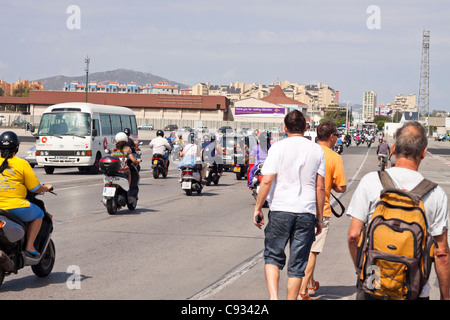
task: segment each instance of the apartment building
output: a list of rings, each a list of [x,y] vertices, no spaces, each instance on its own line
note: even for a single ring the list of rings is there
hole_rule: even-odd
[[[4,95],[8,96],[12,96],[14,94],[14,90],[15,90],[20,87],[29,88],[33,90],[43,90],[44,88],[41,82],[32,81],[26,80],[20,80],[20,79],[15,83],[9,83],[5,81],[2,79],[0,79],[0,88],[2,88]]]
[[[377,96],[376,92],[370,91],[364,92],[363,99],[362,120],[365,121],[374,121],[375,111],[377,107]]]
[[[405,96],[402,94],[396,96],[393,104],[391,107],[394,111],[394,112],[398,111],[401,112],[410,111],[412,112],[417,111],[416,96],[415,94],[411,94],[407,96]]]
[[[225,96],[232,101],[237,101],[251,98],[258,99],[262,99],[268,96],[277,85],[279,85],[287,97],[308,105],[308,113],[320,112],[321,107],[325,107],[339,103],[339,92],[326,84],[322,83],[315,85],[308,85],[293,83],[289,81],[281,81],[267,85],[255,83],[244,83],[238,81],[229,85],[212,85],[208,82],[204,83],[199,83],[191,88],[191,95],[218,95]]]
[[[147,84],[144,86],[137,85],[135,82],[130,82],[126,84],[120,84],[117,82],[110,82],[106,84],[97,83],[97,81],[90,81],[88,85],[88,92],[109,93],[122,93],[157,94],[180,94],[180,88],[177,86],[170,85],[166,82],[160,82],[152,84]],[[70,92],[85,92],[85,85],[77,81],[72,81],[70,84],[65,83],[63,90]]]

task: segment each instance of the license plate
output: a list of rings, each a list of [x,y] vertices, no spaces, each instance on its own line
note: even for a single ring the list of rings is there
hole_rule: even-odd
[[[70,159],[69,158],[68,156],[55,156],[54,160],[55,159],[64,160],[66,159]]]
[[[191,189],[191,186],[192,182],[190,181],[183,181],[182,184],[182,189]]]
[[[154,164],[156,165],[158,162],[158,160],[154,160],[153,163]]]
[[[234,170],[234,172],[239,173],[241,172],[241,168],[239,167],[235,167]]]
[[[104,187],[103,194],[103,196],[109,197],[113,197],[115,194],[116,188],[112,187]]]

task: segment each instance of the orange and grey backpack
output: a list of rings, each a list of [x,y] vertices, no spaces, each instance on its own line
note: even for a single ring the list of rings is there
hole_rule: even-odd
[[[389,174],[385,171],[378,171],[383,188],[378,202],[370,222],[363,228],[358,246],[357,263],[357,269],[363,290],[371,296],[378,299],[395,300],[413,300],[417,299],[429,277],[432,263],[432,249],[434,242],[432,236],[428,233],[426,215],[422,197],[438,185],[424,178],[413,190],[409,191],[396,188]]]

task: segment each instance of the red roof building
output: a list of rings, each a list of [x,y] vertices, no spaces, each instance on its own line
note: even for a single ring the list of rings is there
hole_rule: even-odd
[[[268,96],[261,99],[261,100],[275,104],[282,105],[290,105],[305,106],[307,109],[307,105],[301,102],[287,97],[280,86],[278,85],[277,84]]]
[[[193,113],[201,116],[206,114],[210,120],[228,120],[228,113],[230,102],[228,98],[221,96],[174,95],[166,94],[100,93],[96,93],[88,92],[88,103],[120,106],[127,107],[135,111],[138,118],[147,118],[147,114],[156,114],[164,116],[164,112],[172,114],[178,114],[182,116],[183,112],[189,113],[191,117]],[[13,105],[18,106],[18,109],[31,115],[41,116],[44,109],[51,105],[68,102],[85,102],[86,98],[85,92],[45,91],[30,91],[29,97],[20,97],[0,96],[0,111],[5,110],[4,105]]]

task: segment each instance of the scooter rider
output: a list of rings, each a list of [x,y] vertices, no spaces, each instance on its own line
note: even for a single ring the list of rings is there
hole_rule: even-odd
[[[208,165],[212,164],[216,164],[219,177],[221,177],[223,172],[223,163],[221,155],[222,155],[222,150],[221,145],[217,143],[215,134],[209,135],[204,135],[204,141],[202,145],[202,158]]]
[[[131,148],[132,152],[133,153],[137,153],[135,152],[140,151],[140,148],[134,143],[133,139],[130,138],[131,130],[129,128],[125,128],[124,131],[128,138],[127,146]]]
[[[168,141],[164,137],[164,133],[162,130],[158,130],[156,134],[157,137],[151,140],[149,144],[150,149],[153,149],[153,154],[161,154],[165,162],[165,168],[168,165],[169,153],[172,149],[172,148]]]
[[[0,183],[0,208],[6,210],[15,215],[21,220],[28,223],[27,232],[27,242],[25,248],[25,253],[32,257],[40,257],[40,253],[34,248],[34,242],[40,230],[44,213],[38,206],[26,200],[27,192],[42,193],[52,190],[52,185],[41,185],[28,162],[16,156],[19,149],[20,142],[16,134],[11,131],[6,131],[0,135],[0,150],[1,154],[0,161],[0,172],[1,176]]]

